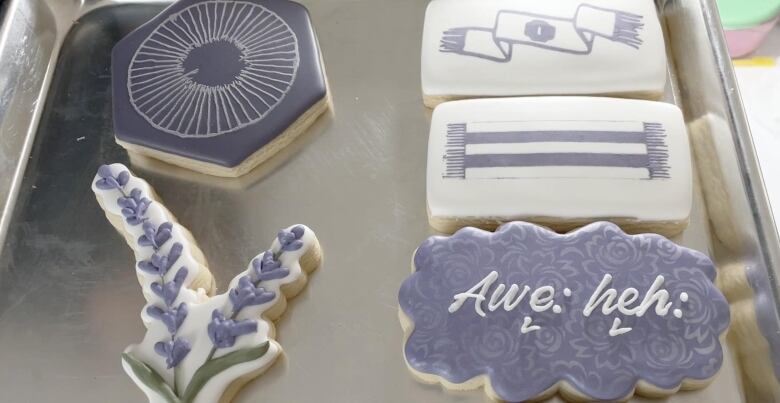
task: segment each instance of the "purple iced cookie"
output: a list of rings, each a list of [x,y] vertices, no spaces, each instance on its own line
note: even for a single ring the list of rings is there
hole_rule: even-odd
[[[612,223],[598,222],[563,236],[529,223],[515,222],[504,225],[494,233],[471,228],[462,229],[450,237],[430,237],[414,253],[415,272],[404,281],[399,293],[402,320],[407,336],[403,352],[408,365],[418,377],[463,390],[486,384],[489,395],[507,401],[523,401],[559,391],[569,396],[599,400],[615,400],[631,396],[636,386],[639,394],[673,394],[681,385],[686,388],[702,387],[718,372],[724,358],[719,338],[730,325],[729,304],[713,283],[717,272],[708,256],[677,245],[657,234],[627,235]]]
[[[114,120],[117,141],[125,148],[195,170],[221,176],[237,176],[245,173],[291,141],[328,108],[326,82],[319,49],[307,10],[300,4],[285,0],[180,0],[120,41],[113,50],[112,65]]]

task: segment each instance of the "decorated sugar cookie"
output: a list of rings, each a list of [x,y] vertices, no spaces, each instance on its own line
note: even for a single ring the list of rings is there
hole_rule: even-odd
[[[92,184],[92,189],[109,222],[124,236],[127,243],[133,251],[139,264],[138,268],[138,278],[147,299],[153,295],[151,284],[158,280],[153,276],[160,271],[169,271],[170,266],[174,264],[187,268],[186,273],[182,272],[181,283],[194,290],[203,289],[207,295],[212,295],[215,289],[215,282],[209,270],[206,259],[189,231],[178,223],[174,215],[159,202],[155,192],[147,182],[135,176],[122,164],[101,165]]]
[[[245,269],[231,281],[227,292],[213,296],[213,282],[204,264],[192,254],[197,248],[189,235],[160,203],[146,182],[134,176],[120,163],[100,167],[92,186],[109,219],[126,237],[136,255],[136,270],[147,302],[141,315],[148,332],[139,344],[129,346],[122,355],[122,367],[153,403],[208,403],[229,401],[242,386],[272,365],[282,352],[282,347],[275,341],[273,321],[285,311],[287,298],[295,296],[307,283],[307,274],[319,265],[321,257],[318,240],[312,230],[301,224],[281,230],[269,249],[256,256]],[[209,281],[197,281],[202,277]]]
[[[413,274],[403,282],[399,293],[400,315],[405,332],[404,357],[411,371],[424,382],[439,383],[450,389],[471,389],[483,386],[491,397],[508,401],[522,401],[550,396],[558,392],[571,399],[609,401],[625,399],[634,394],[665,396],[682,389],[702,388],[715,376],[723,362],[721,338],[730,323],[729,303],[713,284],[716,273],[711,261],[704,254],[678,246],[658,234],[627,235],[612,223],[598,222],[563,236],[526,222],[505,224],[494,233],[465,227],[450,237],[431,237],[415,253]]]
[[[656,99],[663,93],[666,81],[666,59],[663,35],[653,0],[624,1],[620,0],[559,0],[555,1],[475,0],[456,1],[434,0],[429,3],[425,18],[422,48],[422,88],[426,105],[432,107],[443,101],[459,98],[489,96],[588,94],[625,94]]]
[[[179,0],[149,22],[122,39],[114,48],[112,58],[114,121],[117,142],[130,151],[161,159],[169,163],[217,176],[240,176],[266,160],[306,130],[329,106],[326,81],[318,44],[306,9],[300,4],[285,0]]]
[[[428,151],[427,182],[427,201],[430,224],[439,231],[450,233],[467,225],[493,230],[500,223],[516,220],[531,221],[563,232],[604,218],[617,223],[630,232],[653,232],[669,235],[677,234],[687,227],[692,205],[692,171],[688,139],[681,111],[674,105],[657,102],[596,97],[526,97],[452,101],[438,106],[433,112]]]

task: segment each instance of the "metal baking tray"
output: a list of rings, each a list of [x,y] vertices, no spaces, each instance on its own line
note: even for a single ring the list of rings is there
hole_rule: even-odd
[[[454,393],[414,381],[402,358],[402,331],[397,318],[397,292],[416,246],[430,234],[425,209],[425,164],[430,112],[421,104],[419,51],[426,0],[305,0],[317,28],[336,111],[320,119],[305,136],[260,169],[241,179],[215,179],[149,160],[129,157],[114,141],[111,122],[110,51],[116,41],[161,10],[165,4],[143,1],[69,0],[6,0],[0,42],[0,344],[0,400],[4,402],[139,402],[144,398],[121,369],[119,354],[129,344],[140,341],[144,332],[139,315],[144,302],[134,274],[132,253],[104,217],[88,187],[98,165],[123,161],[154,186],[168,206],[197,238],[221,287],[253,256],[268,245],[279,227],[304,222],[317,232],[327,257],[324,264],[278,322],[278,337],[287,355],[240,392],[235,402],[475,402],[488,400],[482,390]],[[668,402],[714,402],[771,401],[777,390],[770,354],[760,348],[766,340],[758,330],[777,326],[776,272],[780,259],[780,248],[713,0],[659,0],[659,11],[666,30],[670,78],[667,101],[679,104],[692,126],[703,117],[713,120],[696,151],[695,205],[690,228],[674,240],[712,255],[719,266],[721,286],[732,289],[731,277],[743,277],[746,271],[761,275],[762,294],[750,289],[728,291],[732,302],[753,305],[753,294],[765,296],[767,315],[745,315],[745,329],[729,333],[725,363],[712,385],[702,390],[675,394]],[[745,370],[763,359],[764,373]]]

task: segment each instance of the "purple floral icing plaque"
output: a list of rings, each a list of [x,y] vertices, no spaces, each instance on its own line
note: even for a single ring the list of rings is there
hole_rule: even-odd
[[[652,234],[628,236],[615,225],[605,222],[595,223],[563,236],[532,224],[516,222],[502,226],[494,233],[466,227],[450,237],[431,237],[420,246],[414,256],[415,272],[400,286],[399,301],[408,332],[403,352],[410,368],[421,375],[440,377],[450,383],[462,383],[485,374],[498,398],[509,401],[524,401],[540,395],[563,382],[592,399],[613,400],[630,396],[639,380],[659,389],[673,391],[686,380],[697,381],[711,379],[722,365],[723,353],[719,338],[730,324],[729,305],[713,283],[716,273],[712,262],[702,253],[675,245],[666,238]]]

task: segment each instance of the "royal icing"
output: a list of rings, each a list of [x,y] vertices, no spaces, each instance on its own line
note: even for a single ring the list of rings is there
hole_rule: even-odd
[[[188,231],[177,222],[163,205],[154,201],[153,191],[147,182],[135,176],[122,164],[103,165],[99,170],[91,187],[105,212],[110,215],[118,218],[118,229],[127,235],[129,245],[133,251],[137,262],[138,278],[144,295],[148,300],[155,295],[151,285],[158,279],[151,274],[164,270],[168,273],[178,273],[180,284],[191,284],[203,274],[209,279],[208,284],[197,284],[208,294],[212,293],[211,275],[202,262],[193,255],[201,253],[200,251],[194,253],[193,248],[198,249],[189,240]],[[162,258],[172,254],[176,259]],[[186,267],[187,271],[179,271],[181,267]]]
[[[135,383],[143,390],[151,403],[210,403],[219,401],[230,384],[237,379],[264,370],[281,354],[281,347],[273,338],[274,326],[263,315],[285,297],[281,287],[304,280],[306,275],[300,264],[301,257],[318,245],[314,234],[307,226],[297,225],[281,230],[269,250],[257,255],[248,266],[231,281],[227,292],[210,298],[203,289],[190,289],[193,272],[198,266],[187,253],[189,243],[181,237],[181,229],[154,198],[147,184],[134,176],[121,164],[101,166],[93,182],[93,188],[107,212],[124,216],[124,232],[140,234],[134,249],[137,261],[136,268],[147,301],[141,315],[147,331],[142,341],[127,348],[122,356],[122,366]],[[126,199],[131,193],[139,202],[131,206]]]
[[[422,49],[422,85],[425,96],[461,97],[564,94],[610,94],[625,93],[658,95],[663,92],[666,81],[666,61],[664,41],[654,2],[650,0],[625,1],[619,0],[571,0],[518,2],[514,0],[468,0],[460,1],[434,0],[429,3],[425,18]]]
[[[640,381],[671,393],[687,380],[704,382],[715,375],[724,361],[720,338],[730,323],[729,305],[713,283],[716,273],[711,261],[701,253],[677,245],[656,234],[626,235],[614,223],[598,222],[563,236],[529,223],[513,222],[502,226],[494,233],[466,227],[450,237],[431,237],[420,246],[414,256],[415,272],[400,286],[399,299],[406,335],[404,358],[414,372],[456,385],[484,375],[498,398],[508,401],[527,401],[565,383],[587,398],[612,401],[630,396]]]
[[[326,84],[317,43],[306,8],[296,3],[284,0],[179,0],[152,20],[124,38],[115,46],[112,56],[112,70],[115,132],[119,141],[226,167],[236,166],[281,134],[303,114],[326,97]]]
[[[479,221],[508,221],[513,219],[566,221],[571,220],[594,221],[603,217],[610,217],[652,222],[686,222],[690,214],[692,202],[691,165],[688,138],[680,110],[675,105],[648,101],[579,97],[532,97],[468,100],[449,102],[436,107],[433,114],[429,141],[427,175],[427,201],[432,226],[444,230],[438,222]]]

